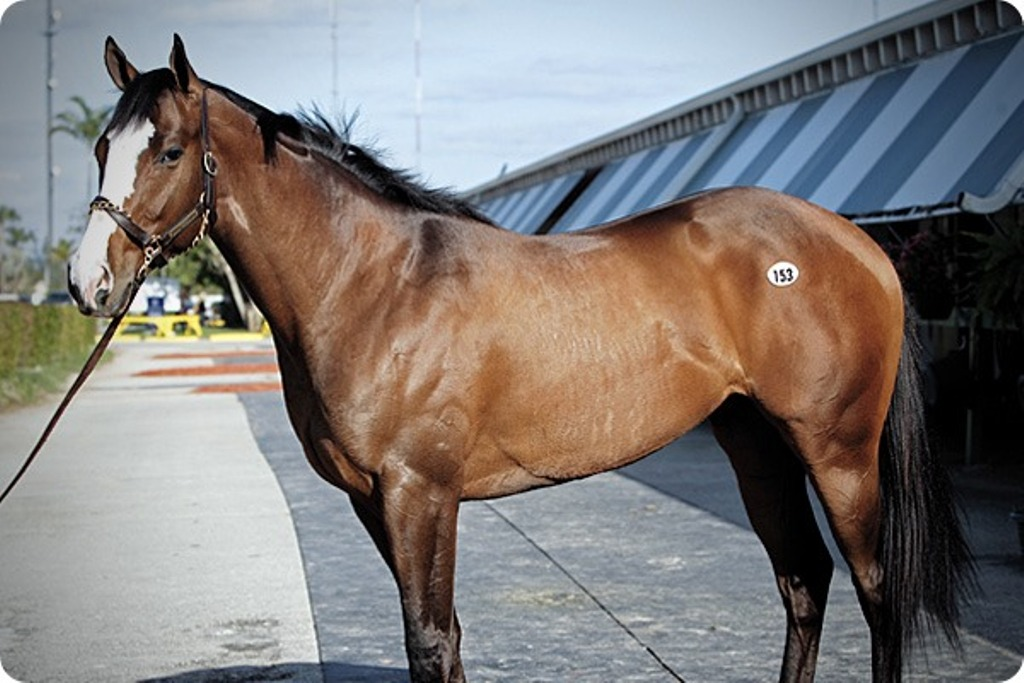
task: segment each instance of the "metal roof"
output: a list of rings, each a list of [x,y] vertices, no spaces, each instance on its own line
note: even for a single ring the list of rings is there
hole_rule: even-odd
[[[584,174],[582,170],[560,176],[552,180],[501,196],[488,203],[486,210],[487,215],[498,224],[523,233],[534,233],[540,229],[544,221],[565,199]]]
[[[1019,198],[1024,181],[1024,38],[1019,16],[1003,2],[961,3],[941,2],[928,6],[933,16],[917,12],[884,25],[895,31],[886,33],[877,27],[864,33],[868,42],[847,39],[800,58],[690,104],[546,160],[469,193],[496,222],[523,232],[573,230],[624,216],[709,187],[755,184],[797,195],[864,222],[963,210],[989,212]]]

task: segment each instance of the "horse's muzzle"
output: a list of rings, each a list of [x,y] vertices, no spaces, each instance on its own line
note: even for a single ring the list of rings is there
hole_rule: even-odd
[[[80,312],[87,316],[106,318],[120,314],[129,304],[134,287],[129,287],[119,296],[115,296],[113,290],[113,278],[109,271],[104,268],[101,275],[81,285],[75,280],[70,263],[67,270],[67,285],[69,294],[75,302]]]

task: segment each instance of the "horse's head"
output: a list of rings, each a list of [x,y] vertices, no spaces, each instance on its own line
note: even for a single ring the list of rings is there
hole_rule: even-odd
[[[98,316],[114,316],[124,311],[151,265],[155,265],[184,250],[201,237],[214,208],[213,177],[216,171],[206,130],[206,107],[204,86],[190,66],[181,40],[176,34],[170,58],[170,68],[140,73],[111,38],[107,39],[105,57],[108,74],[122,93],[111,121],[95,145],[95,153],[100,171],[100,195],[91,203],[88,223],[80,244],[68,263],[69,288],[83,313]]]

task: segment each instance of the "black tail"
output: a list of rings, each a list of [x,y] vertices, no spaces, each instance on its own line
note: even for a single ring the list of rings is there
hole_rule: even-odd
[[[876,674],[884,681],[900,681],[905,657],[925,630],[931,633],[941,627],[951,645],[959,649],[960,604],[975,590],[974,564],[963,533],[951,484],[945,468],[929,447],[924,421],[924,404],[920,384],[920,347],[917,336],[917,319],[907,305],[904,340],[896,383],[883,434],[880,462],[882,510],[881,560],[884,572],[882,606],[877,625]]]

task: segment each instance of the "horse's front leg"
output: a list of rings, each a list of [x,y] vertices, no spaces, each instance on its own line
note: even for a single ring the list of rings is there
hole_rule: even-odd
[[[454,608],[454,582],[459,489],[449,484],[440,484],[403,467],[400,473],[392,473],[381,478],[379,491],[372,502],[353,502],[356,512],[370,533],[395,577],[400,592],[405,630],[405,642],[412,683],[443,682],[459,683],[465,680],[459,651],[461,632]]]

